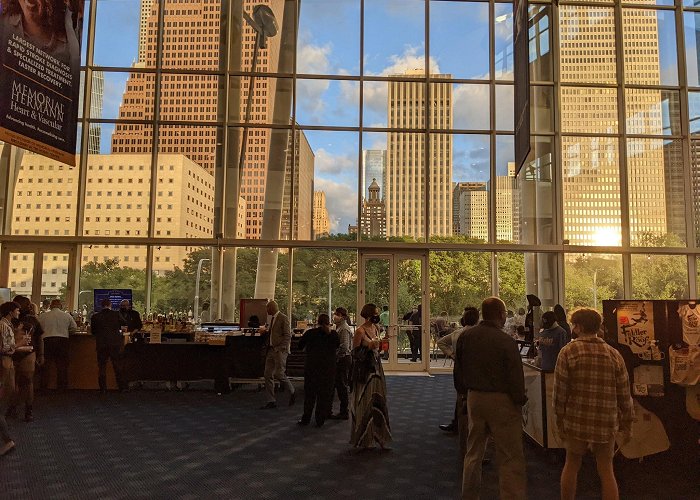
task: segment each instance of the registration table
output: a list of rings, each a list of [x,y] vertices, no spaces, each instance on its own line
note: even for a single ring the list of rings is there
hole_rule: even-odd
[[[217,392],[227,392],[230,381],[262,381],[265,361],[264,337],[252,334],[235,333],[197,342],[169,341],[164,337],[160,343],[140,342],[129,342],[126,336],[122,360],[125,376],[128,381],[174,381],[214,380]],[[70,348],[69,387],[73,389],[97,389],[98,374],[95,338],[87,333],[79,333],[70,337]],[[292,340],[291,352],[287,361],[287,374],[292,377],[303,377],[304,353],[297,348],[300,336],[295,335]],[[110,389],[117,388],[112,366],[108,362],[107,373],[107,384]]]

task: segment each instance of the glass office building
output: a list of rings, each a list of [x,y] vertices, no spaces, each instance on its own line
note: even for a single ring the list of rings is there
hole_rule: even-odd
[[[147,313],[188,313],[199,303],[210,302],[213,316],[235,321],[240,297],[276,298],[294,321],[306,320],[341,304],[355,314],[365,301],[390,306],[391,324],[402,343],[401,317],[419,303],[424,309],[424,346],[429,339],[429,318],[445,311],[453,319],[488,295],[500,295],[511,310],[526,306],[525,294],[537,294],[546,308],[555,305],[600,307],[609,298],[695,298],[700,234],[700,61],[700,11],[691,0],[530,2],[528,31],[532,136],[530,155],[518,174],[515,165],[513,11],[512,2],[444,0],[95,0],[85,2],[82,42],[83,83],[78,128],[77,168],[7,145],[2,145],[0,285],[35,299],[62,297],[75,310],[91,309],[93,288],[133,288],[136,308]],[[392,354],[395,369],[408,366]]]

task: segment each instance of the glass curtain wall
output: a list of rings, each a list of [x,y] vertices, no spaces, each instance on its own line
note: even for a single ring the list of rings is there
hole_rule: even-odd
[[[429,250],[431,311],[457,317],[466,303],[479,298],[456,291],[452,301],[441,294],[444,283],[460,291],[459,281],[478,276],[480,294],[503,293],[512,309],[524,304],[524,293],[538,293],[546,306],[557,304],[598,306],[604,297],[662,298],[696,293],[700,223],[700,78],[699,49],[700,11],[693,3],[580,1],[530,2],[528,35],[531,90],[531,152],[520,173],[516,173],[513,130],[513,15],[512,2],[447,0],[217,0],[191,3],[173,0],[102,0],[85,3],[81,109],[79,117],[79,167],[71,168],[30,153],[14,154],[3,144],[5,214],[1,240],[74,244],[85,275],[97,264],[142,272],[143,308],[152,312],[188,311],[196,296],[208,301],[215,316],[235,320],[240,297],[280,298],[296,319],[327,312],[329,275],[333,295],[348,301],[355,291],[358,250]],[[674,275],[642,281],[637,275],[652,265]],[[200,291],[176,285],[193,277],[202,260]],[[591,270],[611,269],[593,285],[585,281]],[[460,263],[458,276],[446,277],[448,262]]]

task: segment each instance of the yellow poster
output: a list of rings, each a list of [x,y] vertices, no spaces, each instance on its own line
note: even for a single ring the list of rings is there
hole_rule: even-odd
[[[643,354],[650,350],[654,340],[653,309],[653,303],[650,301],[626,301],[620,303],[617,309],[618,342],[624,344],[628,345],[635,354]]]

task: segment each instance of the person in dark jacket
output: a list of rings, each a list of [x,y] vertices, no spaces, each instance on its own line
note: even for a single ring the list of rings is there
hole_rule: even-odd
[[[416,362],[418,357],[422,355],[422,305],[418,305],[415,311],[411,316],[409,321],[413,327],[409,333],[409,341],[411,353],[411,361]]]
[[[329,315],[320,313],[317,320],[318,327],[306,331],[299,343],[300,349],[305,349],[306,353],[304,372],[304,412],[297,425],[308,425],[315,405],[315,419],[317,427],[321,427],[327,418],[331,416],[332,401],[334,390],[336,363],[336,352],[340,344],[339,336],[336,331],[331,330]]]
[[[566,333],[565,342],[566,344],[572,340],[572,331],[570,326],[567,320],[567,315],[564,307],[559,304],[556,304],[553,309],[554,315],[555,313],[556,320],[560,327],[564,329]]]
[[[131,334],[138,331],[142,329],[143,325],[140,315],[137,311],[132,308],[132,305],[128,299],[125,299],[120,302],[120,306],[119,313],[122,321],[126,323],[127,331]]]
[[[123,376],[121,357],[123,342],[122,326],[127,326],[126,321],[122,320],[118,311],[113,311],[110,300],[106,298],[101,301],[102,310],[91,317],[91,332],[96,338],[96,347],[98,367],[98,381],[100,392],[104,393],[107,391],[106,374],[106,369],[107,361],[111,360],[118,386],[121,391],[128,389]]]

